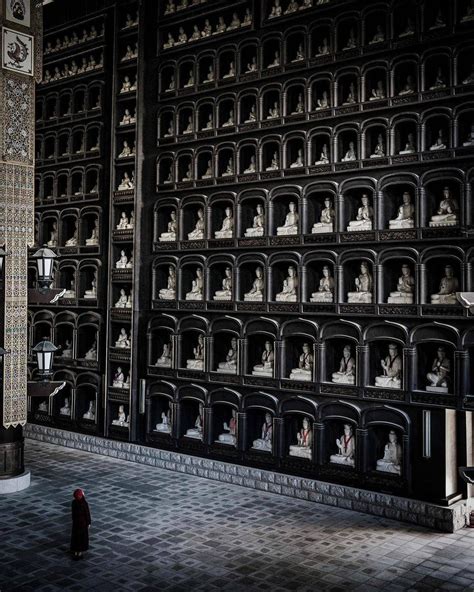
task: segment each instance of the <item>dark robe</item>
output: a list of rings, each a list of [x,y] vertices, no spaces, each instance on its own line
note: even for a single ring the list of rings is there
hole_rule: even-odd
[[[89,549],[89,540],[88,531],[91,520],[89,508],[87,501],[83,498],[79,500],[74,499],[71,506],[72,514],[71,551],[72,552],[83,552]]]

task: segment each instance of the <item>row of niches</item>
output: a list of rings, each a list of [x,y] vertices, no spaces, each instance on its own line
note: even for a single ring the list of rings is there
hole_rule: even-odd
[[[99,188],[102,178],[102,167],[95,165],[90,165],[86,167],[74,167],[70,169],[61,169],[57,171],[49,171],[35,176],[35,196],[39,206],[43,202],[50,204],[55,201],[60,202],[74,201],[88,196],[92,199],[97,199]]]
[[[303,198],[295,186],[280,187],[269,196],[262,190],[247,190],[236,199],[235,194],[223,192],[217,194],[208,200],[202,196],[189,196],[178,205],[176,200],[156,201],[154,241],[160,243],[214,239],[253,238],[267,236],[289,236],[341,232],[359,232],[377,230],[391,230],[461,226],[471,223],[470,184],[465,184],[458,178],[433,178],[436,173],[432,171],[422,186],[418,187],[411,175],[400,175],[397,182],[389,176],[378,189],[369,178],[361,178],[359,182],[349,180],[341,185],[338,192],[334,185],[325,182],[319,189],[315,184],[306,189]]]
[[[371,61],[361,68],[349,65],[337,73],[332,73],[333,67],[325,67],[325,71],[312,72],[307,81],[301,80],[305,87],[312,90],[312,101],[309,111],[373,100],[402,97],[406,98],[419,92],[438,91],[469,84],[474,81],[474,66],[471,46],[460,45],[455,52],[450,46],[439,46],[418,56],[408,55],[398,55],[389,60],[385,58]],[[306,54],[302,42],[293,41],[287,46],[286,54],[281,52],[281,41],[272,37],[265,42],[255,39],[247,39],[238,46],[224,46],[213,52],[207,51],[195,56],[185,56],[181,60],[165,62],[161,65],[159,73],[159,87],[161,93],[171,93],[178,90],[182,94],[195,90],[213,89],[217,83],[226,84],[234,82],[238,79],[253,80],[263,73],[267,86],[271,81],[271,73],[279,74],[283,65],[306,69]],[[298,35],[292,32],[292,38]]]
[[[213,18],[211,23],[211,18],[199,18],[199,24],[175,26],[172,30],[165,33],[161,32],[160,37],[160,49],[167,50],[177,48],[190,44],[192,45],[199,41],[227,33],[244,29],[253,25],[253,17],[250,8],[242,9],[235,11],[231,8],[227,8],[221,16]]]
[[[389,122],[383,118],[372,117],[361,124],[354,123],[341,123],[332,128],[321,124],[308,131],[290,131],[282,136],[277,133],[270,133],[258,139],[245,138],[236,143],[225,139],[219,139],[217,145],[208,145],[209,138],[206,134],[206,144],[194,149],[183,147],[168,151],[165,144],[157,160],[158,174],[158,184],[183,183],[195,181],[207,181],[212,184],[213,179],[260,173],[265,174],[286,171],[292,174],[294,169],[303,169],[307,167],[321,167],[333,164],[363,162],[366,166],[386,165],[389,158],[409,157],[413,160],[430,160],[449,157],[448,149],[474,148],[474,111],[461,107],[454,116],[446,111],[429,110],[419,118],[413,115],[398,115]],[[216,130],[212,125],[214,120],[213,112],[203,107],[198,114],[198,122],[190,109],[185,107],[179,110],[177,130],[173,112],[167,111],[161,115],[159,129],[163,143],[167,140],[176,143],[176,138],[194,140],[196,131],[206,130],[214,137]],[[235,130],[235,120],[229,130]],[[228,117],[234,118],[231,110]],[[222,120],[227,116],[221,112]],[[207,117],[207,123],[201,121]]]
[[[470,366],[474,350],[472,329],[465,332],[462,342],[456,329],[445,324],[437,333],[437,323],[422,325],[411,330],[402,325],[374,320],[369,326],[362,329],[359,324],[342,321],[328,321],[320,324],[300,319],[284,322],[280,327],[273,320],[252,318],[244,323],[228,315],[209,324],[200,318],[184,317],[178,321],[172,317],[152,321],[148,331],[148,360],[149,373],[166,373],[166,369],[176,370],[182,378],[186,376],[185,370],[212,374],[214,380],[225,380],[225,376],[266,378],[272,383],[272,379],[390,389],[463,394],[470,388],[466,382],[471,375]]]
[[[180,259],[161,256],[155,261],[153,276],[153,300],[171,301],[170,306],[175,306],[175,300],[188,301],[205,301],[294,303],[298,302],[367,304],[382,303],[397,305],[410,304],[458,305],[456,292],[473,290],[470,268],[461,250],[454,247],[430,247],[418,252],[413,249],[389,248],[380,252],[376,258],[369,250],[353,249],[338,255],[330,251],[307,252],[303,257],[293,252],[277,254],[268,257],[254,253],[246,253],[237,258],[229,255],[217,255],[209,257],[205,263],[202,256],[185,256]],[[469,263],[473,254],[471,250],[466,256]]]
[[[66,119],[81,119],[96,115],[101,112],[102,106],[102,95],[103,83],[95,81],[89,85],[82,85],[72,88],[64,89],[60,92],[54,92],[43,95],[37,96],[36,103],[36,123],[37,127],[47,124],[49,125],[60,122],[64,125]]]
[[[163,0],[161,3],[161,7],[163,16],[169,16],[187,9],[190,9],[207,3],[208,0]]]
[[[64,247],[68,248],[87,247],[98,249],[101,243],[100,236],[100,230],[102,223],[102,212],[101,208],[93,206],[87,206],[82,208],[66,208],[61,211],[47,209],[48,210],[37,216],[36,229],[37,244],[45,244],[50,248]]]
[[[56,132],[51,132],[43,134],[37,132],[35,141],[36,149],[36,162],[38,166],[52,164],[68,160],[88,158],[95,158],[101,156],[101,146],[102,124],[98,122],[94,122],[86,125],[76,125],[71,129],[67,128]]]
[[[43,53],[44,57],[61,53],[75,47],[80,51],[84,46],[90,42],[94,42],[104,37],[105,30],[103,21],[101,19],[90,23],[86,23],[79,35],[77,29],[72,29],[61,36],[51,37],[46,37]]]
[[[45,68],[44,71],[43,78],[40,84],[45,85],[68,79],[68,80],[85,74],[91,74],[92,72],[96,72],[104,68],[104,55],[102,51],[97,50],[90,53],[89,56],[84,56],[78,61],[75,59],[63,63],[62,66],[54,66],[54,68]]]
[[[73,301],[81,301],[81,306],[97,307],[101,295],[98,285],[101,274],[101,262],[96,259],[90,259],[86,258],[79,261],[74,259],[64,259],[60,261],[54,275],[53,288],[65,289],[65,292],[58,302],[59,306],[68,305]],[[37,283],[37,272],[33,266],[28,266],[28,284],[30,288],[34,288]]]

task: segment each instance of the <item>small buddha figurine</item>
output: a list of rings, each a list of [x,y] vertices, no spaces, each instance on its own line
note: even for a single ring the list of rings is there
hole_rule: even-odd
[[[177,240],[177,218],[176,211],[172,210],[170,214],[170,220],[167,225],[167,231],[161,233],[159,238],[159,242],[173,242]]]
[[[297,1],[295,0],[290,0],[289,4],[287,8],[284,13],[285,14],[290,14],[298,11],[299,10],[299,6]]]
[[[202,268],[198,267],[196,270],[196,277],[192,282],[191,289],[186,295],[186,300],[200,301],[204,299],[203,290],[203,275]]]
[[[87,238],[85,242],[86,242],[86,246],[98,246],[99,244],[99,219],[95,217],[94,221],[94,225],[90,238]]]
[[[123,385],[125,381],[125,377],[121,367],[119,366],[118,366],[116,371],[113,376],[113,387],[119,388],[123,388]]]
[[[384,142],[382,134],[378,135],[377,143],[374,150],[373,154],[370,155],[370,158],[380,158],[385,157],[385,151]]]
[[[394,219],[389,221],[389,228],[392,229],[409,228],[413,228],[414,226],[415,207],[412,203],[412,199],[409,192],[405,191],[402,197],[403,203],[399,208],[397,217]]]
[[[162,412],[161,415],[161,422],[156,424],[154,431],[169,434],[171,434],[171,413],[169,409],[167,412]]]
[[[426,377],[429,383],[426,387],[426,391],[447,393],[449,390],[451,363],[446,354],[446,349],[441,345],[437,350],[437,355],[432,364],[431,368],[431,372],[428,373]]]
[[[250,11],[250,8],[246,8],[245,14],[241,26],[249,26],[251,25],[253,20],[252,15]]]
[[[91,286],[90,290],[85,290],[84,298],[87,299],[97,299],[97,272],[95,272],[94,275],[93,279],[91,281]]]
[[[454,274],[454,269],[452,265],[445,265],[445,276],[441,280],[438,293],[431,295],[431,304],[456,304],[457,300],[456,296],[456,292],[459,291],[459,281]]]
[[[169,32],[167,36],[167,41],[165,41],[163,45],[163,49],[165,49],[172,48],[175,44],[176,46],[176,42],[171,32]]]
[[[369,45],[371,45],[384,42],[385,40],[385,35],[383,30],[382,25],[378,24],[376,28],[376,32],[373,37],[371,41],[369,41]]]
[[[197,345],[193,349],[193,353],[194,359],[187,359],[187,369],[190,369],[204,371],[204,362],[205,348],[204,337],[202,334],[198,334],[198,341]]]
[[[232,60],[229,65],[229,69],[227,73],[223,75],[223,79],[235,77],[236,74],[234,62]]]
[[[434,83],[430,88],[429,90],[437,90],[441,89],[446,88],[446,81],[441,67],[439,67],[437,71],[436,77]]]
[[[304,162],[303,151],[302,149],[298,149],[296,160],[292,163],[290,164],[290,168],[297,168],[304,167]]]
[[[255,155],[252,155],[250,158],[249,166],[243,171],[245,175],[246,174],[255,173],[256,171],[256,159]]]
[[[467,22],[474,20],[474,0],[470,0],[466,8],[466,12],[464,16],[462,17],[461,21],[462,23]]]
[[[210,159],[207,163],[207,167],[201,178],[204,179],[211,179],[213,176],[212,166],[212,162]]]
[[[470,73],[462,82],[463,85],[473,84],[474,82],[474,61],[471,66],[471,71]]]
[[[118,413],[117,418],[112,420],[112,425],[114,425],[122,427],[129,427],[129,423],[127,420],[126,413],[125,415],[124,405],[119,405]]]
[[[127,301],[125,305],[125,308],[131,309],[132,307],[132,296],[130,293],[127,297]]]
[[[129,145],[127,140],[124,140],[123,142],[122,151],[119,153],[118,158],[124,158],[128,157],[132,155],[132,150]]]
[[[199,405],[199,412],[194,424],[194,427],[187,430],[185,436],[191,438],[202,440],[202,436],[204,419],[204,407],[201,402]]]
[[[336,438],[336,444],[338,451],[337,453],[330,456],[330,463],[341,464],[351,466],[355,466],[355,440],[352,426],[349,424],[344,424],[343,429],[343,433],[340,438]]]
[[[263,302],[264,290],[263,268],[257,267],[255,271],[255,279],[249,292],[244,294],[244,301],[254,301]]]
[[[174,265],[169,265],[168,270],[167,287],[159,290],[159,296],[158,296],[160,300],[176,300],[176,271]]]
[[[179,11],[188,8],[189,0],[181,0],[179,5],[177,7],[177,11]]]
[[[414,298],[415,279],[412,275],[411,270],[408,264],[403,264],[401,269],[402,273],[398,280],[396,292],[391,292],[387,302],[391,304],[413,304]]]
[[[280,54],[278,50],[274,52],[274,58],[272,62],[266,67],[268,68],[272,68],[279,67],[280,65]]]
[[[217,442],[228,445],[235,446],[237,441],[237,411],[234,409],[232,409],[232,415],[230,420],[228,424],[224,421],[223,427],[224,433],[220,434],[218,438]]]
[[[298,367],[291,370],[290,377],[289,375],[290,380],[307,381],[312,381],[313,365],[313,356],[311,352],[310,346],[308,343],[304,343],[302,347],[302,352],[298,359]]]
[[[247,63],[247,68],[245,72],[246,74],[249,73],[256,72],[258,69],[256,56],[253,56],[250,63]]]
[[[259,439],[254,440],[252,445],[252,449],[272,453],[273,422],[271,414],[267,412],[265,415],[265,420],[261,430],[261,435]]]
[[[166,16],[174,13],[176,9],[174,0],[168,0],[167,5],[166,4],[164,15]]]
[[[310,302],[332,303],[334,298],[335,282],[330,270],[329,266],[325,265],[322,270],[322,276],[319,282],[318,291],[311,294]]]
[[[135,56],[133,51],[131,45],[127,45],[125,54],[123,56],[121,59],[121,62],[124,62],[133,59]]]
[[[355,278],[355,284],[356,292],[348,292],[348,303],[372,303],[373,278],[369,271],[369,267],[367,262],[363,261],[360,266],[360,272],[359,276]]]
[[[349,143],[349,148],[342,159],[341,158],[342,162],[354,161],[357,160],[357,157],[355,149],[355,144],[352,140]]]
[[[270,19],[282,16],[282,9],[281,5],[280,0],[274,0],[274,4],[272,7],[270,14],[268,18]]]
[[[343,347],[343,357],[341,358],[339,370],[332,374],[332,382],[336,383],[345,384],[355,384],[355,380],[356,364],[354,357],[352,357],[351,348],[350,344]]]
[[[205,226],[204,217],[204,210],[200,207],[197,212],[197,219],[195,227],[193,231],[188,234],[188,240],[204,240],[204,230]]]
[[[321,211],[320,220],[319,222],[314,224],[311,230],[312,234],[321,233],[328,233],[334,231],[335,211],[333,205],[332,198],[326,197],[324,201],[324,207]]]
[[[126,349],[130,349],[131,345],[131,342],[125,328],[121,327],[120,333],[115,343],[115,347],[118,348]]]
[[[193,31],[189,39],[190,42],[197,41],[201,39],[201,34],[199,29],[197,25],[194,25],[193,27]]]
[[[193,70],[190,70],[187,82],[184,84],[184,88],[188,88],[194,86],[195,83],[194,74]]]
[[[349,37],[347,42],[345,46],[343,47],[343,51],[345,51],[353,49],[357,47],[357,41],[354,30],[355,29],[351,28],[349,33]]]
[[[65,344],[63,347],[61,353],[61,357],[64,358],[72,358],[73,351],[72,348],[72,341],[67,339],[66,340]]]
[[[310,421],[308,417],[304,417],[302,423],[302,428],[297,434],[297,444],[290,445],[289,450],[289,455],[304,458],[308,460],[312,460],[312,431],[310,425]]]
[[[458,224],[458,217],[459,205],[456,199],[452,195],[449,187],[445,187],[443,191],[443,196],[436,214],[432,216],[429,225],[430,227],[447,226],[453,226]]]
[[[124,171],[122,179],[117,190],[120,191],[126,191],[134,188],[134,185],[132,180],[129,176],[128,172]]]
[[[369,97],[369,101],[371,101],[385,99],[386,97],[383,81],[379,80],[377,83],[376,88],[373,88],[371,92],[371,96]]]
[[[399,34],[399,38],[404,38],[415,35],[415,26],[412,18],[409,16],[407,19],[407,24],[404,30]]]
[[[94,341],[91,347],[85,354],[84,358],[85,360],[89,360],[96,361],[97,359],[97,340],[94,340]]]
[[[227,27],[227,31],[235,30],[241,26],[241,21],[236,12],[234,12],[232,16],[232,18],[231,23]]]
[[[192,165],[193,164],[189,163],[186,170],[185,175],[181,180],[183,182],[192,182],[193,178]]]
[[[408,75],[407,78],[406,82],[403,88],[399,93],[399,96],[402,96],[414,94],[416,90],[416,86],[414,77],[412,75]]]
[[[60,408],[60,415],[67,416],[71,417],[71,409],[69,399],[67,396],[64,401],[64,406]]]
[[[413,133],[409,133],[408,136],[406,144],[404,150],[400,150],[400,155],[409,154],[415,153],[416,151],[415,137]]]
[[[160,367],[170,368],[172,364],[172,347],[171,343],[163,343],[163,349],[161,355],[157,360],[155,366]]]
[[[273,345],[270,341],[266,341],[263,352],[261,358],[261,363],[254,366],[252,371],[252,375],[258,376],[269,377],[273,377],[274,361],[274,356]]]
[[[83,415],[83,419],[89,420],[91,421],[95,421],[95,402],[94,400],[90,400],[88,409]]]
[[[215,239],[232,238],[233,236],[234,222],[232,208],[227,206],[225,209],[225,217],[223,221],[222,226],[220,230],[215,232]]]
[[[205,22],[203,30],[201,33],[202,38],[209,37],[212,35],[212,27],[210,24],[210,23],[209,19],[206,19]]]
[[[232,270],[230,267],[226,267],[225,272],[225,276],[222,282],[222,289],[215,292],[213,299],[216,300],[224,300],[228,301],[232,299]]]
[[[323,38],[322,44],[319,46],[318,47],[318,55],[320,56],[329,54],[330,50],[330,46],[329,45],[327,37]]]
[[[118,301],[114,303],[115,308],[126,308],[126,306],[128,299],[124,288],[120,289],[119,297]]]
[[[175,133],[174,123],[173,120],[170,120],[170,122],[166,132],[164,134],[164,138],[173,137]],[[182,132],[185,133],[187,132]]]
[[[391,343],[388,347],[389,353],[385,358],[381,360],[381,364],[383,371],[383,375],[375,377],[375,386],[386,388],[392,388],[401,389],[402,367],[402,358],[398,352],[398,348],[396,344]]]
[[[227,120],[222,124],[222,127],[231,127],[235,125],[234,112],[234,111],[232,108],[229,112],[229,116]]]
[[[280,167],[279,158],[278,152],[274,152],[273,157],[272,157],[270,166],[266,168],[266,171],[270,171],[279,170]]]
[[[132,84],[128,75],[127,74],[124,78],[120,92],[121,94],[130,92]]]
[[[315,161],[315,165],[324,165],[329,164],[330,160],[329,159],[328,148],[327,144],[323,144],[322,149],[319,160]]]
[[[264,214],[264,210],[263,205],[257,203],[256,210],[256,214],[253,218],[253,223],[251,228],[247,228],[245,232],[245,237],[259,237],[264,235],[265,219]]]
[[[302,43],[301,45],[300,43],[297,49],[295,57],[292,61],[292,63],[296,63],[305,59],[303,47]]]
[[[50,232],[50,239],[47,243],[48,248],[49,247],[57,247],[58,239],[58,227],[57,222],[53,222],[51,231]]]
[[[208,114],[208,119],[203,129],[207,130],[215,128],[214,127],[213,114],[211,113]]]
[[[189,116],[186,128],[183,130],[183,134],[190,134],[194,132],[193,120],[192,116]]]
[[[129,220],[125,212],[122,212],[118,223],[116,227],[116,229],[120,230],[127,229],[129,226]]]
[[[285,217],[285,221],[283,226],[277,228],[277,235],[291,235],[298,234],[298,228],[299,216],[296,210],[296,206],[295,202],[289,202],[289,211]]]
[[[230,374],[237,374],[237,358],[238,352],[237,339],[232,337],[231,341],[231,345],[226,357],[225,361],[218,364],[217,372],[221,373]]]
[[[466,140],[463,144],[464,147],[474,146],[474,124],[471,124],[470,132]]]
[[[124,111],[124,114],[121,121],[120,120],[120,125],[127,125],[131,124],[131,121],[132,117],[129,109],[127,107]]]
[[[297,298],[298,280],[295,266],[290,266],[288,269],[288,276],[284,281],[282,291],[276,294],[275,300],[281,302],[296,302]]]
[[[73,277],[71,281],[70,280],[70,285],[69,289],[67,289],[63,296],[64,299],[76,299],[76,285],[75,274],[73,274]]]
[[[48,405],[46,401],[42,401],[39,405],[38,407],[38,411],[40,412],[47,413],[48,411]]]
[[[384,455],[382,459],[377,460],[376,467],[377,472],[378,471],[390,473],[401,475],[402,452],[402,447],[398,442],[396,432],[393,430],[389,430],[388,441],[384,448]]]
[[[178,41],[175,42],[175,45],[181,45],[187,42],[189,40],[188,39],[183,27],[181,27],[183,26],[179,27],[178,36]]]
[[[208,74],[207,72],[206,77],[203,81],[204,84],[208,84],[209,83],[214,82],[215,79],[214,74],[214,70],[212,64],[210,64],[208,70]]]
[[[280,112],[279,105],[278,101],[275,101],[273,107],[269,107],[269,113],[267,117],[267,119],[275,119],[280,117]]]
[[[329,98],[328,91],[324,90],[320,99],[317,99],[317,103],[316,110],[320,110],[324,109],[329,108]]]
[[[441,6],[440,5],[437,15],[433,24],[429,29],[430,31],[433,30],[446,26],[446,22],[444,18],[443,13]]]
[[[347,231],[365,231],[373,229],[373,221],[374,213],[373,208],[370,204],[370,200],[368,194],[363,194],[361,200],[362,205],[358,209],[357,215],[355,220],[349,222],[347,229]]]
[[[430,147],[430,151],[443,150],[447,148],[443,135],[443,130],[439,130],[438,135],[436,139],[434,144]]]
[[[216,26],[216,30],[215,30],[214,34],[219,34],[224,33],[227,29],[223,16],[219,16],[218,18],[218,22]]]
[[[222,177],[233,176],[235,173],[233,159],[234,158],[230,157],[227,164],[225,169],[223,173],[222,172]]]

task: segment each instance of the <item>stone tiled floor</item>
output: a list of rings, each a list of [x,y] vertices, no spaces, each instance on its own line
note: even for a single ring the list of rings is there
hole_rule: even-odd
[[[0,592],[111,591],[279,591],[311,592],[325,590],[336,592],[385,590],[389,591],[474,590],[474,530],[465,529],[453,535],[441,534],[375,517],[225,484],[45,444],[29,441],[27,445],[27,463],[33,474],[33,484],[26,492],[0,497]],[[73,562],[68,554],[71,492],[79,485],[85,489],[92,511],[91,548],[84,561]]]

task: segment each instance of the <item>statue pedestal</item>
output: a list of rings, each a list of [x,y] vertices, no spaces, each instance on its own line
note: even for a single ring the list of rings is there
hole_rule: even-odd
[[[447,394],[449,391],[448,387],[434,386],[427,386],[425,390],[428,392],[439,393]]]
[[[94,294],[89,293],[91,294],[86,293],[83,298],[86,299],[92,299],[96,300],[98,295]]]
[[[113,380],[112,386],[115,388],[120,388],[120,389],[124,388],[124,382],[114,381]]]
[[[310,302],[327,303],[333,303],[334,297],[333,293],[331,292],[316,292],[311,295]]]
[[[159,238],[159,242],[175,242],[177,239],[176,234],[174,233],[162,233]]]
[[[252,370],[252,375],[257,376],[265,377],[269,378],[273,378],[273,369],[266,369],[262,367],[254,367],[253,372]]]
[[[279,236],[294,235],[298,234],[298,230],[297,226],[293,225],[292,226],[282,227],[278,227],[277,230],[277,235]]]
[[[312,234],[325,233],[331,233],[334,231],[333,226],[333,224],[325,223],[317,223],[313,225],[311,232]]]
[[[171,368],[171,359],[160,359],[156,362],[155,366],[158,367],[167,368]]]
[[[429,227],[443,227],[456,226],[458,223],[457,216],[448,215],[446,216],[433,216],[429,223]]]
[[[381,472],[385,472],[400,475],[401,473],[401,467],[392,463],[381,460],[378,460],[377,463],[376,470]]]
[[[339,454],[335,454],[330,456],[330,462],[335,464],[339,464],[347,466],[351,466],[353,467],[355,466],[355,462],[353,458]]]
[[[401,381],[400,379],[387,376],[376,376],[375,379],[375,386],[379,387],[388,388],[401,389]]]
[[[189,369],[197,370],[202,371],[204,370],[204,362],[201,360],[187,360],[187,364],[186,368]]]
[[[275,300],[278,302],[297,302],[297,298],[296,294],[292,295],[284,294],[280,293],[276,295]]]
[[[164,433],[167,434],[171,434],[171,428],[169,425],[157,424],[154,430],[154,432]]]
[[[414,228],[414,220],[410,219],[406,219],[408,220],[390,220],[389,223],[389,228],[392,229],[409,229]]]
[[[219,435],[218,440],[216,440],[216,442],[227,445],[234,446],[236,445],[236,436],[229,434],[224,434],[226,433]]]
[[[253,441],[252,450],[258,450],[271,453],[272,451],[272,443],[271,441],[267,441],[260,439],[256,439],[258,440]]]
[[[162,289],[164,290],[160,290],[159,297],[160,300],[175,300],[176,298],[176,293],[173,291],[166,290]]]
[[[312,459],[312,455],[311,448],[309,447],[305,447],[297,445],[290,445],[289,451],[289,455],[291,456],[300,457],[305,459],[310,460]]]
[[[368,303],[368,304],[372,303],[372,294],[368,292],[349,292],[348,294],[348,298],[347,302],[350,303]]]
[[[233,238],[233,234],[232,230],[228,230],[226,231],[216,231],[215,234],[215,238],[218,239],[229,239]]]
[[[245,237],[249,238],[258,237],[262,237],[264,233],[264,229],[262,228],[247,228],[245,232]]]
[[[353,221],[349,222],[347,229],[348,232],[369,231],[371,231],[373,227],[372,222],[372,221],[368,220],[370,221]]]
[[[406,294],[398,292],[392,292],[388,298],[387,302],[391,304],[413,304],[414,299],[413,294]]]
[[[201,294],[197,294],[189,293],[187,294],[185,299],[189,301],[189,300],[194,301],[202,301],[203,299],[203,295]]]
[[[186,431],[185,437],[186,437],[194,439],[202,440],[202,431],[200,431],[196,429],[190,429]]]
[[[456,294],[449,294],[445,295],[433,294],[435,295],[431,295],[431,304],[440,304],[449,305],[456,304],[457,302]]]
[[[86,239],[86,246],[99,246],[99,242],[95,239]]]
[[[355,383],[355,376],[351,375],[346,375],[338,373],[333,373],[332,376],[332,382],[337,384],[341,384],[354,385]]]
[[[229,301],[232,299],[232,295],[230,294],[225,294],[219,295],[221,294],[216,293],[213,298],[213,300],[218,301]]]
[[[232,365],[231,367],[230,365],[226,367],[225,366],[221,366],[216,369],[216,372],[224,374],[237,374],[237,369],[236,365]]]
[[[247,293],[244,297],[244,301],[253,302],[263,302],[263,295],[249,295]]]
[[[311,381],[312,379],[312,372],[308,370],[298,369],[293,369],[290,374],[289,378],[290,380],[305,381]]]
[[[188,240],[203,240],[204,238],[204,233],[201,231],[197,232],[192,232],[188,234]]]
[[[404,155],[413,154],[415,153],[415,150],[403,150],[399,152],[400,155]]]

